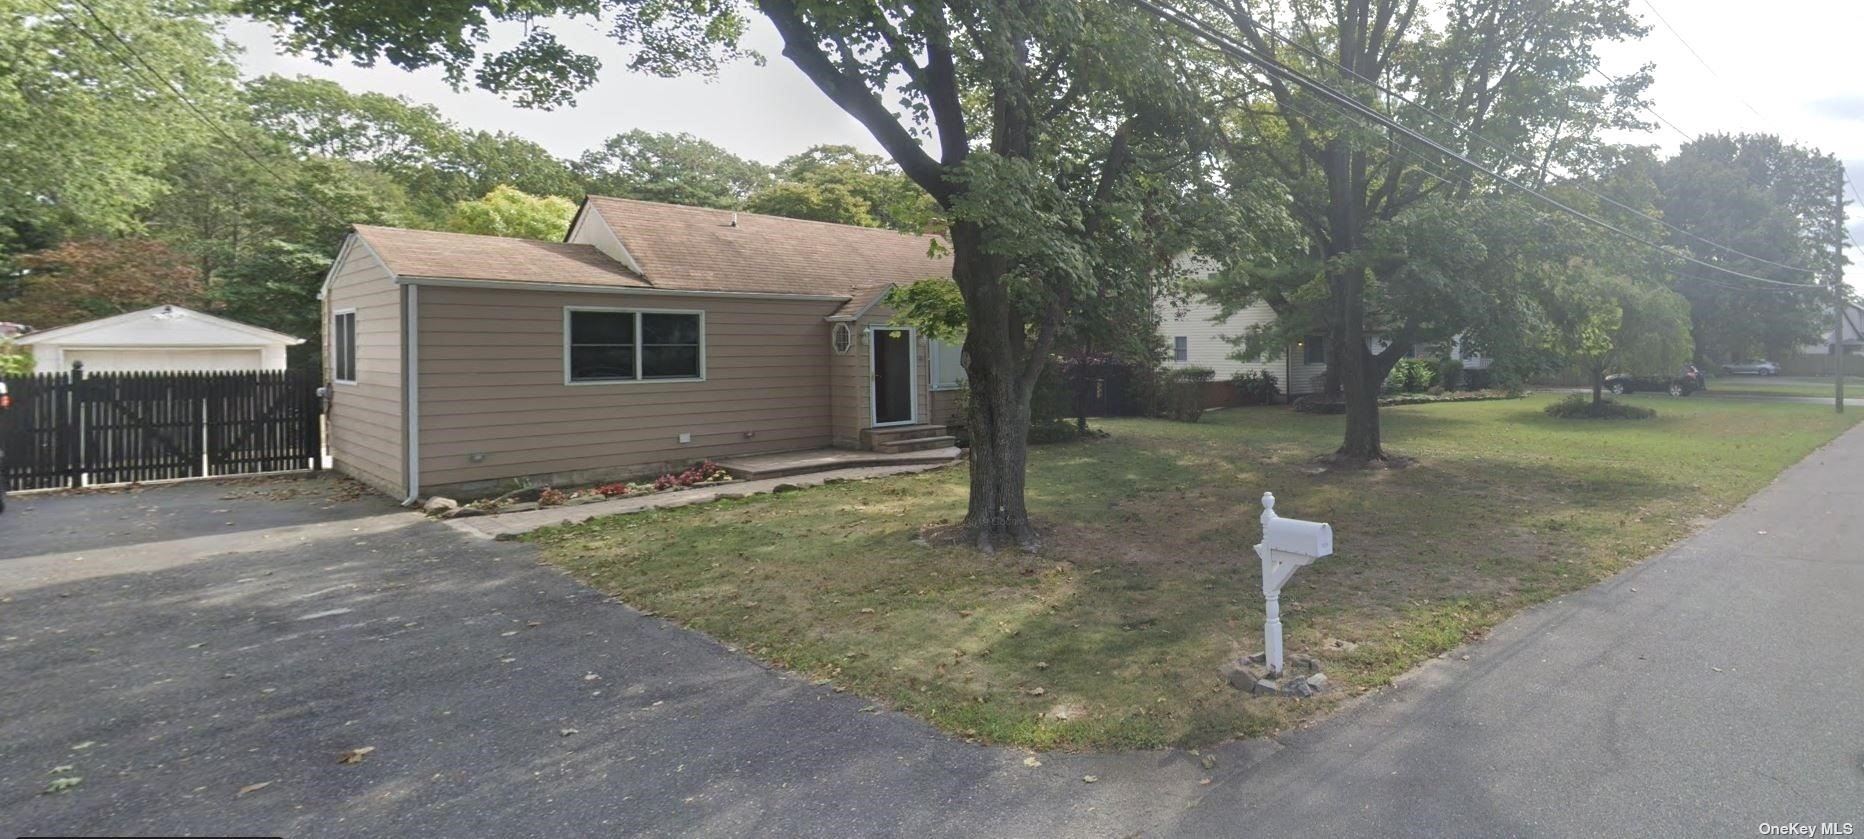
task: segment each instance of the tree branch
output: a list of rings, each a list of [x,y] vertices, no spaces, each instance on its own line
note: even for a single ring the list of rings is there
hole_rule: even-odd
[[[885,106],[863,79],[840,70],[823,50],[818,35],[803,18],[794,0],[758,0],[758,7],[773,23],[784,40],[783,53],[835,103],[862,123],[902,168],[903,172],[943,206],[948,208],[953,191],[943,178],[943,168],[925,152],[916,139]]]

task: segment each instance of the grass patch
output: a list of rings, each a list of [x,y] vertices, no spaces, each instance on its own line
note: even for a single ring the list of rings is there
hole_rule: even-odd
[[[1756,396],[1794,396],[1831,398],[1835,392],[1831,378],[1733,376],[1721,376],[1713,380],[1707,393],[1712,396],[1718,394]],[[1848,384],[1847,390],[1864,393],[1864,382],[1854,378]]]
[[[596,587],[768,660],[917,715],[961,737],[1041,748],[1117,749],[1197,744],[1266,733],[1323,714],[1344,695],[1372,689],[1532,603],[1589,585],[1650,554],[1734,505],[1858,418],[1803,404],[1665,399],[1661,417],[1638,423],[1573,423],[1545,415],[1546,398],[1393,408],[1381,412],[1387,444],[1419,463],[1404,470],[1316,472],[1313,458],[1338,444],[1343,419],[1265,408],[1213,411],[1198,425],[1136,419],[1105,421],[1110,438],[1035,448],[1031,455],[1029,499],[1049,544],[1042,556],[988,555],[915,541],[922,527],[960,520],[967,496],[964,468],[596,520],[531,536],[553,562]],[[1244,696],[1224,685],[1218,665],[1260,647],[1259,566],[1249,547],[1259,538],[1258,498],[1274,490],[1283,514],[1333,522],[1337,555],[1301,571],[1282,596],[1288,649],[1317,656],[1344,691],[1302,702]]]
[[[1654,418],[1657,413],[1653,408],[1637,405],[1626,404],[1610,399],[1604,399],[1595,403],[1588,394],[1571,394],[1546,406],[1543,411],[1549,416],[1564,419],[1608,419],[1641,420]]]

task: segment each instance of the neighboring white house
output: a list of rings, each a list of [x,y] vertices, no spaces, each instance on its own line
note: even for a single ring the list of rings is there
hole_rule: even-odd
[[[1221,307],[1197,298],[1185,304],[1162,300],[1156,305],[1160,318],[1160,331],[1170,348],[1166,363],[1170,367],[1203,367],[1215,370],[1217,381],[1227,380],[1239,372],[1266,372],[1275,376],[1283,393],[1296,396],[1322,391],[1328,362],[1323,334],[1308,335],[1288,345],[1284,351],[1254,362],[1239,362],[1229,356],[1239,348],[1232,340],[1245,336],[1252,327],[1272,324],[1278,316],[1268,304],[1259,302],[1220,321]],[[1463,360],[1465,370],[1488,369],[1492,361],[1475,352],[1463,352],[1460,340],[1451,342],[1449,357]],[[1377,353],[1390,344],[1380,335],[1367,336],[1367,347]],[[1413,357],[1436,357],[1436,349],[1420,344],[1412,349]]]
[[[303,343],[303,339],[176,306],[159,306],[110,317],[27,334],[17,339],[16,344],[31,348],[37,373],[61,372],[82,361],[86,372],[285,370],[286,347]]]
[[[1297,396],[1322,390],[1326,367],[1324,341],[1320,335],[1309,336],[1289,346],[1285,351],[1255,362],[1239,362],[1229,357],[1238,347],[1228,339],[1243,337],[1251,327],[1273,323],[1277,314],[1265,303],[1257,303],[1219,322],[1220,306],[1201,300],[1179,303],[1163,300],[1158,303],[1160,330],[1170,349],[1165,363],[1170,367],[1204,367],[1216,371],[1216,380],[1227,380],[1239,372],[1266,372],[1275,376],[1283,393]]]

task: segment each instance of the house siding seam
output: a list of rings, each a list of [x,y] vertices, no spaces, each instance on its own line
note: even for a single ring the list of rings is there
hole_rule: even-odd
[[[1216,380],[1226,381],[1239,372],[1266,372],[1275,376],[1285,394],[1300,395],[1321,390],[1326,364],[1308,364],[1298,357],[1292,367],[1292,375],[1286,358],[1280,353],[1256,362],[1239,362],[1228,357],[1236,348],[1225,337],[1241,337],[1253,326],[1272,324],[1276,318],[1275,311],[1265,303],[1257,303],[1220,321],[1212,321],[1222,312],[1219,306],[1205,302],[1182,304],[1161,302],[1158,308],[1160,316],[1160,332],[1168,342],[1179,335],[1187,338],[1188,358],[1184,362],[1166,361],[1168,367],[1205,367],[1216,371]]]
[[[327,418],[329,443],[335,469],[397,498],[405,492],[405,475],[401,340],[401,291],[390,272],[367,248],[349,248],[343,261],[334,267],[324,299],[324,381],[332,382],[329,313],[353,308],[356,312],[356,383],[332,384]]]
[[[834,442],[833,374],[826,316],[837,302],[628,295],[432,286],[423,288],[419,313],[420,470],[425,491],[467,487],[484,488],[515,477],[631,478],[679,467],[702,459],[824,447]],[[703,310],[705,314],[706,380],[565,385],[563,370],[563,310],[567,306]],[[680,433],[691,433],[691,444],[678,443]]]

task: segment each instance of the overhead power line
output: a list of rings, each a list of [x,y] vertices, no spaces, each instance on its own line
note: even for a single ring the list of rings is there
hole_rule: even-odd
[[[39,0],[42,6],[55,14],[135,75],[146,75],[158,82],[161,89],[178,102],[190,113],[283,186],[297,194],[338,224],[349,224],[342,215],[276,171],[272,166],[251,150],[218,121],[189,99],[180,88],[138,52],[135,47],[101,16],[88,0],[75,0],[95,23],[102,29],[133,59],[133,63],[50,0]]]
[[[1519,190],[1559,210],[1600,228],[1675,258],[1746,280],[1787,287],[1814,288],[1819,286],[1771,279],[1728,268],[1671,248],[1577,209],[1533,187],[1521,183],[1429,137],[1366,105],[1355,98],[1284,64],[1271,56],[1263,55],[1212,29],[1194,16],[1149,0],[1127,0],[1133,5],[1161,20],[1181,28],[1230,56],[1257,66],[1266,74],[1309,90],[1341,109],[1371,120],[1387,130],[1420,144],[1498,182]]]
[[[1767,117],[1742,97],[1722,79],[1720,75],[1701,53],[1695,49],[1649,0],[1641,0],[1643,4],[1659,22],[1710,74],[1718,82],[1728,89],[1729,94],[1759,119],[1767,122]]]
[[[1406,104],[1454,128],[1461,134],[1486,146],[1519,163],[1534,167],[1540,164],[1512,150],[1503,144],[1483,136],[1471,127],[1432,109],[1422,103],[1319,53],[1312,48],[1252,20],[1258,30],[1314,59],[1364,83],[1390,98]],[[1576,182],[1569,185],[1591,196],[1621,210],[1631,213],[1676,233],[1741,258],[1783,269],[1814,275],[1814,270],[1755,256],[1688,231],[1651,214],[1622,203],[1581,183]],[[1599,70],[1607,79],[1613,78]]]

